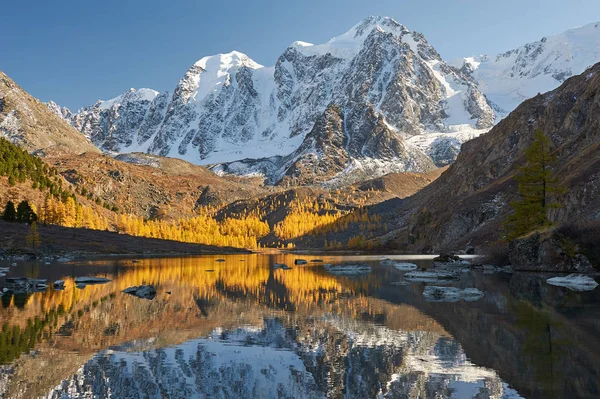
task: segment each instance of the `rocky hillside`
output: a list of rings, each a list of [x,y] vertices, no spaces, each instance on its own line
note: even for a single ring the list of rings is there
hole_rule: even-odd
[[[501,222],[510,211],[509,202],[516,198],[517,188],[513,178],[516,166],[523,163],[525,150],[533,140],[535,130],[540,128],[552,143],[552,151],[558,157],[553,171],[567,192],[556,200],[565,206],[552,212],[551,219],[557,222],[596,220],[600,218],[600,135],[600,64],[596,64],[582,74],[572,77],[557,89],[529,100],[521,105],[487,134],[464,144],[456,162],[433,183],[391,211],[396,217],[395,223],[398,229],[385,237],[399,246],[410,246],[416,249],[450,247],[473,240],[483,241],[494,240],[502,236]]]
[[[420,33],[412,31],[390,18],[369,17],[347,32],[319,46],[297,41],[286,49],[273,67],[263,67],[244,54],[235,52],[202,58],[188,70],[172,93],[159,93],[149,89],[131,90],[109,101],[99,101],[69,117],[69,111],[51,104],[56,113],[67,119],[103,150],[121,152],[138,151],[185,159],[195,164],[221,164],[215,170],[247,175],[257,173],[267,176],[272,183],[282,183],[329,180],[344,171],[351,177],[360,169],[372,177],[394,171],[426,171],[448,162],[447,153],[438,147],[459,143],[491,128],[495,118],[494,112],[469,75],[448,65]],[[428,137],[438,138],[441,132],[455,141],[437,141],[434,147]],[[446,154],[437,160],[439,152]],[[410,139],[425,136],[422,140]]]
[[[92,143],[79,132],[63,120],[56,117],[46,105],[28,94],[6,75],[0,71],[0,137],[4,137],[31,152],[41,150],[45,152],[51,151],[69,153],[100,152]]]

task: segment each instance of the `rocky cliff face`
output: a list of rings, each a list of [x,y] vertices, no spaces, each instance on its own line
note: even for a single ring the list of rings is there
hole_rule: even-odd
[[[420,147],[406,142],[409,138],[441,134],[461,142],[490,128],[495,120],[495,113],[470,76],[448,65],[420,33],[413,32],[390,18],[369,17],[344,34],[320,46],[297,41],[282,53],[274,67],[262,67],[243,54],[235,52],[202,58],[188,70],[171,95],[167,93],[159,94],[148,89],[132,90],[112,100],[99,102],[78,112],[68,120],[103,150],[121,152],[139,151],[180,158],[199,164],[220,164],[219,170],[248,174],[263,173],[274,182],[288,179],[309,164],[322,163],[316,167],[324,172],[316,181],[326,180],[353,166],[353,161],[370,165],[371,171],[427,171],[433,166],[430,157],[438,155],[439,149],[429,151],[428,139],[420,140]],[[337,130],[347,139],[334,142],[332,151],[347,154],[329,169],[329,159],[314,161],[322,155],[319,148],[312,148],[316,136],[326,135],[321,121],[332,106],[337,108],[344,122]],[[442,159],[434,163],[445,164],[453,153],[445,151]],[[62,115],[64,111],[52,107]]]

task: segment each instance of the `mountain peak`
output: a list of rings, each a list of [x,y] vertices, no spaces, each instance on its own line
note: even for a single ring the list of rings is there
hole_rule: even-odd
[[[290,46],[306,56],[327,54],[328,53],[338,58],[347,59],[351,59],[359,52],[368,36],[375,30],[382,33],[390,33],[401,38],[411,31],[405,26],[400,24],[390,17],[370,16],[356,24],[349,30],[343,34],[332,38],[324,44],[314,45],[310,43],[299,41],[295,42]]]
[[[112,107],[117,104],[120,104],[124,102],[135,101],[147,101],[152,102],[157,95],[160,93],[152,89],[147,88],[143,88],[137,89],[131,88],[123,94],[109,100],[104,101],[100,100],[97,103],[100,109],[107,109]]]
[[[264,67],[257,63],[245,54],[237,51],[232,51],[232,52],[221,54],[219,54],[203,57],[193,65],[208,71],[229,70],[229,69],[242,67],[244,66],[253,69],[258,69]]]

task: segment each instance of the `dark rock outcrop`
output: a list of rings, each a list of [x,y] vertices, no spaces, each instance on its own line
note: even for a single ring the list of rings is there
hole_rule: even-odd
[[[595,271],[588,259],[584,255],[577,253],[570,253],[559,240],[552,236],[548,237],[536,233],[527,237],[515,240],[509,244],[509,257],[514,270],[531,271],[550,271],[572,273],[593,273]]]

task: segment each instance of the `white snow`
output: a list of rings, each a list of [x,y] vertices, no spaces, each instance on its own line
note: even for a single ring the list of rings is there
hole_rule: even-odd
[[[127,92],[112,99],[104,101],[101,100],[98,102],[100,110],[109,109],[116,105],[120,105],[124,102],[129,101],[146,101],[151,102],[160,93],[154,90],[146,88],[142,88],[138,89],[131,88]]]
[[[473,75],[482,90],[491,101],[507,113],[516,108],[521,102],[538,94],[552,90],[559,86],[566,78],[584,72],[587,68],[600,61],[600,23],[593,23],[544,38],[537,42],[530,43],[508,52],[490,57],[482,56],[465,58],[464,61],[474,69]]]

